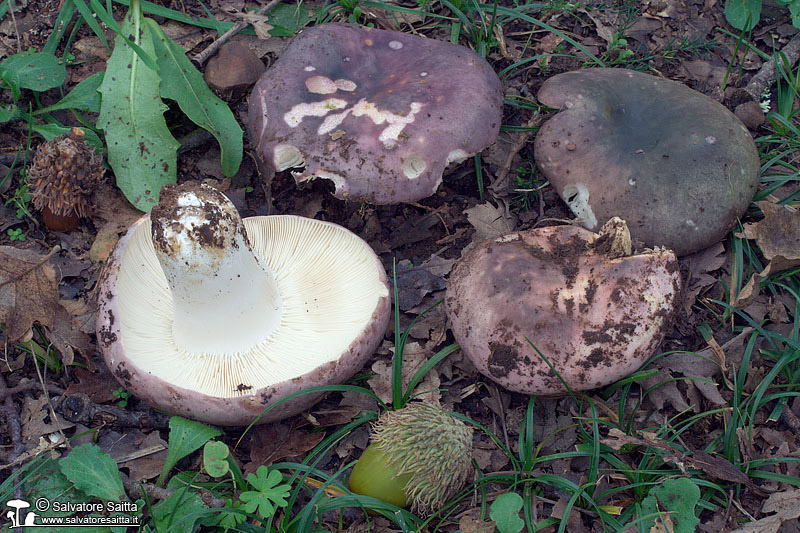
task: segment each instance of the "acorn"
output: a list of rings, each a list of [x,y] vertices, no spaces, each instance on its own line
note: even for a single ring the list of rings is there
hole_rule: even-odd
[[[88,216],[91,203],[91,196],[103,177],[105,170],[102,164],[102,160],[84,140],[85,135],[82,129],[73,127],[70,131],[41,144],[36,151],[31,164],[27,171],[26,181],[33,205],[41,211],[46,226],[51,230],[64,231],[73,229],[79,224],[79,219]]]
[[[422,402],[414,402],[399,410],[385,412],[373,426],[371,442],[353,468],[348,484],[352,492],[373,497],[400,507],[411,505],[414,512],[426,513],[441,508],[445,502],[464,486],[472,470],[472,428],[445,411],[438,405]]]

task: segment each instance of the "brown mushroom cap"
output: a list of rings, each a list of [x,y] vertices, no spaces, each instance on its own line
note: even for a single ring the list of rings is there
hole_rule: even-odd
[[[267,164],[279,171],[292,167],[306,167],[294,174],[297,183],[319,177],[334,182],[336,197],[383,204],[413,201],[432,195],[440,184],[445,167],[452,161],[462,161],[495,141],[500,126],[503,98],[500,81],[486,61],[463,46],[402,33],[339,23],[304,29],[257,83],[249,99],[249,127],[253,139]]]
[[[623,238],[627,231],[620,219],[612,219],[601,236],[575,226],[546,227],[509,234],[486,241],[469,251],[457,264],[451,274],[445,300],[445,308],[455,339],[480,372],[508,389],[528,394],[553,395],[564,393],[567,389],[526,338],[545,356],[572,390],[588,390],[611,383],[633,372],[654,354],[669,324],[680,285],[679,268],[674,253],[663,249],[622,257],[620,250],[626,248]]]
[[[681,256],[705,248],[721,239],[744,212],[755,194],[761,172],[758,153],[746,126],[722,105],[680,83],[629,70],[597,68],[560,74],[547,80],[538,93],[539,102],[562,110],[543,125],[534,141],[537,165],[587,229],[595,231],[614,215],[627,220],[633,239],[647,246],[666,246]]]
[[[196,190],[164,189],[158,208],[138,221],[117,244],[99,280],[97,326],[98,345],[112,373],[128,391],[163,411],[219,425],[245,425],[251,423],[265,408],[292,393],[318,385],[340,383],[358,371],[383,338],[390,316],[389,288],[382,264],[366,243],[346,229],[330,223],[288,215],[240,219],[231,202],[213,204],[220,193],[206,186]],[[258,423],[277,420],[304,410],[320,398],[318,393],[293,398],[267,413]]]

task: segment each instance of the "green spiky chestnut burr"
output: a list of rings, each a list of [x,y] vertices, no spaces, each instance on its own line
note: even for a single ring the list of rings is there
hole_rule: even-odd
[[[450,497],[463,487],[472,470],[472,428],[445,411],[438,405],[422,402],[414,402],[401,409],[384,413],[373,426],[371,442],[354,467],[349,479],[349,487],[352,492],[373,497],[401,507],[411,504],[415,512],[425,512],[440,509]]]

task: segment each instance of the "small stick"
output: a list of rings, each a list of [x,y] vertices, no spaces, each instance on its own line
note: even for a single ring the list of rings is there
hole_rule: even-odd
[[[233,36],[250,24],[244,21],[238,21],[226,32],[214,41],[205,49],[196,55],[192,60],[201,66],[226,42]],[[259,16],[269,11],[273,7],[281,1],[279,0],[272,0],[256,12]]]
[[[791,69],[800,58],[800,34],[796,34],[781,50],[780,53],[775,53],[760,69],[753,77],[743,90],[753,98],[757,102],[761,99],[761,95],[776,81],[776,77],[777,63],[779,55],[784,55],[788,63],[787,67]]]
[[[490,186],[491,191],[497,196],[504,196],[507,188],[507,179],[512,167],[514,157],[520,152],[531,136],[535,133],[533,129],[538,127],[543,120],[540,112],[536,111],[533,115],[527,122],[524,127],[532,129],[525,131],[518,132],[517,137],[512,147],[507,156],[505,163],[498,173],[496,178]]]
[[[111,406],[100,405],[93,402],[86,394],[76,393],[69,396],[63,396],[58,406],[58,410],[66,420],[85,424],[108,425],[126,427],[164,429],[168,427],[168,417],[160,414],[148,411],[130,411]]]
[[[150,499],[160,500],[164,500],[173,494],[173,490],[157,486],[151,483],[135,482],[122,472],[120,472],[124,489],[128,495],[133,500],[146,497]],[[225,506],[225,500],[221,498],[215,498],[205,491],[201,491],[201,496],[203,501],[208,507],[215,508],[221,508]]]
[[[41,384],[33,381],[17,385],[17,386],[6,388],[0,388],[0,400],[2,400],[9,396],[23,392],[41,389]],[[47,384],[47,388],[50,393],[56,395],[62,395],[65,391],[58,386]]]

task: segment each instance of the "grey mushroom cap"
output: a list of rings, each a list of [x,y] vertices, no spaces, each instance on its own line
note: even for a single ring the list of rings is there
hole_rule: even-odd
[[[541,87],[537,97],[542,104],[562,110],[542,125],[535,141],[536,164],[586,228],[595,231],[614,215],[627,221],[633,239],[647,246],[666,246],[681,256],[705,248],[721,239],[745,211],[757,189],[760,173],[758,152],[747,127],[722,105],[680,83],[629,70],[597,68],[565,73],[550,78]]]
[[[240,219],[231,204],[206,210],[216,216],[206,217],[198,206],[210,187],[182,195],[171,207],[184,215],[173,222],[154,212],[140,219],[120,240],[104,268],[98,283],[98,310],[96,326],[98,346],[112,374],[131,393],[164,412],[218,425],[248,425],[266,409],[290,394],[319,385],[340,383],[358,372],[382,340],[390,318],[390,293],[385,271],[378,257],[364,241],[339,225],[288,215]],[[266,423],[299,413],[321,398],[319,393],[298,396],[269,411],[257,422]],[[212,246],[204,250],[191,250],[204,240]],[[162,193],[162,200],[174,196],[172,190]],[[164,262],[163,255],[171,256],[173,261]]]
[[[499,79],[488,63],[470,49],[454,44],[403,33],[335,23],[306,29],[295,38],[271,68],[259,79],[250,96],[248,125],[253,140],[265,162],[277,171],[293,168],[297,183],[319,178],[334,182],[336,197],[380,204],[416,201],[436,192],[448,163],[462,161],[489,146],[497,138],[502,116],[503,93]]]

